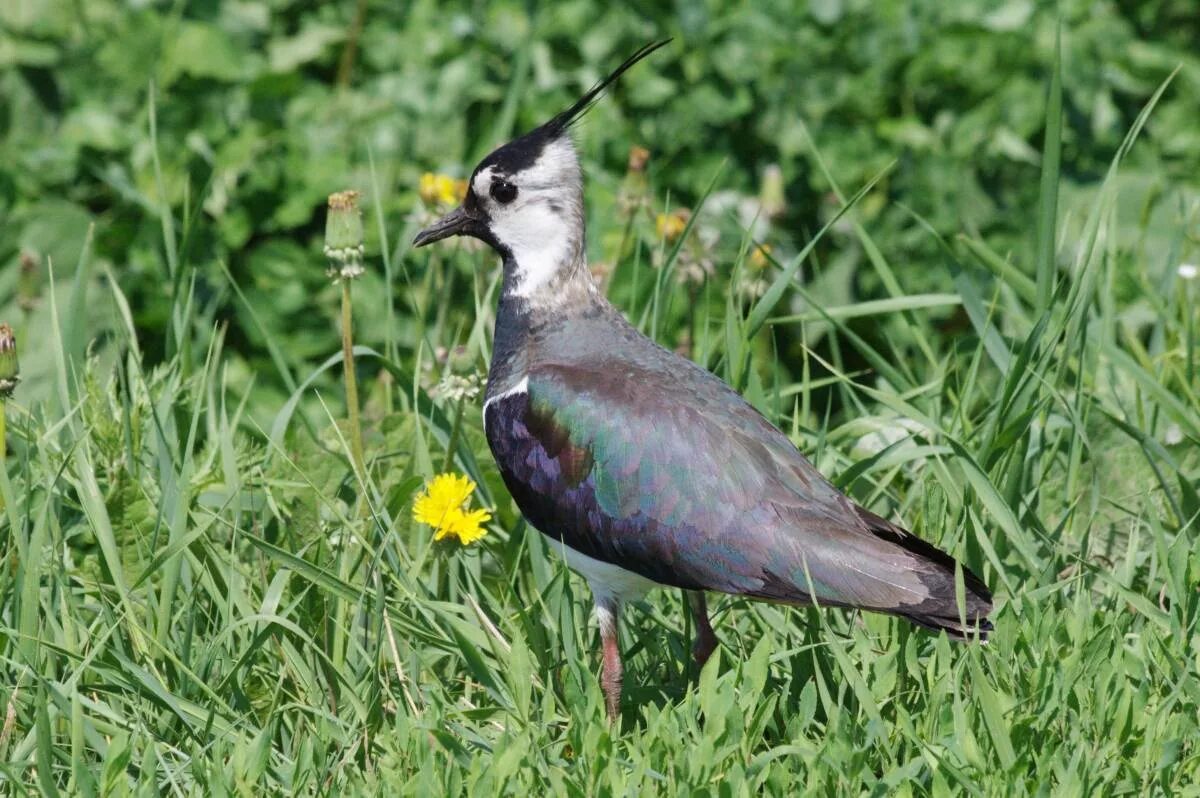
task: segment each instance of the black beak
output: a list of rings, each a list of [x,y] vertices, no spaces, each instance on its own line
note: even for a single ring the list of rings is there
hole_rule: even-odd
[[[461,206],[435,222],[430,226],[418,233],[413,242],[413,247],[420,247],[455,235],[476,235],[478,220]]]

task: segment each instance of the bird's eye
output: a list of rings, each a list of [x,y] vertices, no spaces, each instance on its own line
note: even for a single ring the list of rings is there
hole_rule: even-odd
[[[513,201],[517,195],[517,187],[508,181],[502,180],[496,180],[491,183],[490,190],[490,194],[493,199],[502,204],[507,204]]]

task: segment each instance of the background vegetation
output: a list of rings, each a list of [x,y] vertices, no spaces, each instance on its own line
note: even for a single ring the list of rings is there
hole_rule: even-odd
[[[536,9],[522,2],[14,2],[0,3],[0,318],[17,328],[23,380],[7,407],[7,462],[0,479],[0,786],[14,794],[645,793],[1196,793],[1200,715],[1200,498],[1197,263],[1200,255],[1200,19],[1191,0],[919,3],[900,0],[663,4],[645,12],[581,0]],[[989,648],[958,647],[889,619],[714,600],[721,654],[701,675],[689,666],[681,597],[667,591],[626,612],[627,702],[620,733],[604,723],[588,590],[519,518],[488,455],[469,381],[486,369],[497,273],[495,258],[467,244],[409,253],[411,234],[436,210],[417,196],[423,172],[463,177],[492,146],[542,121],[642,43],[669,34],[676,41],[626,78],[577,130],[587,172],[591,257],[613,298],[645,331],[727,377],[857,499],[963,557],[998,590],[997,628]],[[321,253],[326,195],[358,188],[366,203],[367,273],[353,287],[367,464],[365,485],[352,474],[340,380],[339,297]],[[494,518],[483,541],[461,549],[411,521],[411,502],[427,477],[446,469],[471,475]],[[655,219],[682,207],[694,212],[682,239]],[[650,151],[645,173],[626,174],[632,146]]]

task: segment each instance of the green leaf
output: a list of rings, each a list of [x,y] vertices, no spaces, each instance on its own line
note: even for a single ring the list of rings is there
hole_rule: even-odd
[[[170,84],[177,75],[188,75],[195,78],[210,78],[218,81],[233,82],[249,77],[248,61],[245,49],[237,45],[225,31],[212,24],[190,20],[180,22],[174,39],[165,44],[164,85]]]

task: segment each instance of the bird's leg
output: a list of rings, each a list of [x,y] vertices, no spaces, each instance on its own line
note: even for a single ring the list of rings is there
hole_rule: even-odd
[[[696,628],[696,635],[692,647],[692,653],[695,660],[701,668],[719,644],[709,620],[705,595],[702,591],[688,591],[688,602]]]
[[[622,687],[622,667],[618,639],[618,621],[620,605],[618,601],[611,599],[597,602],[596,609],[602,642],[600,683],[604,694],[607,713],[610,721],[615,723],[619,716],[620,702]]]

